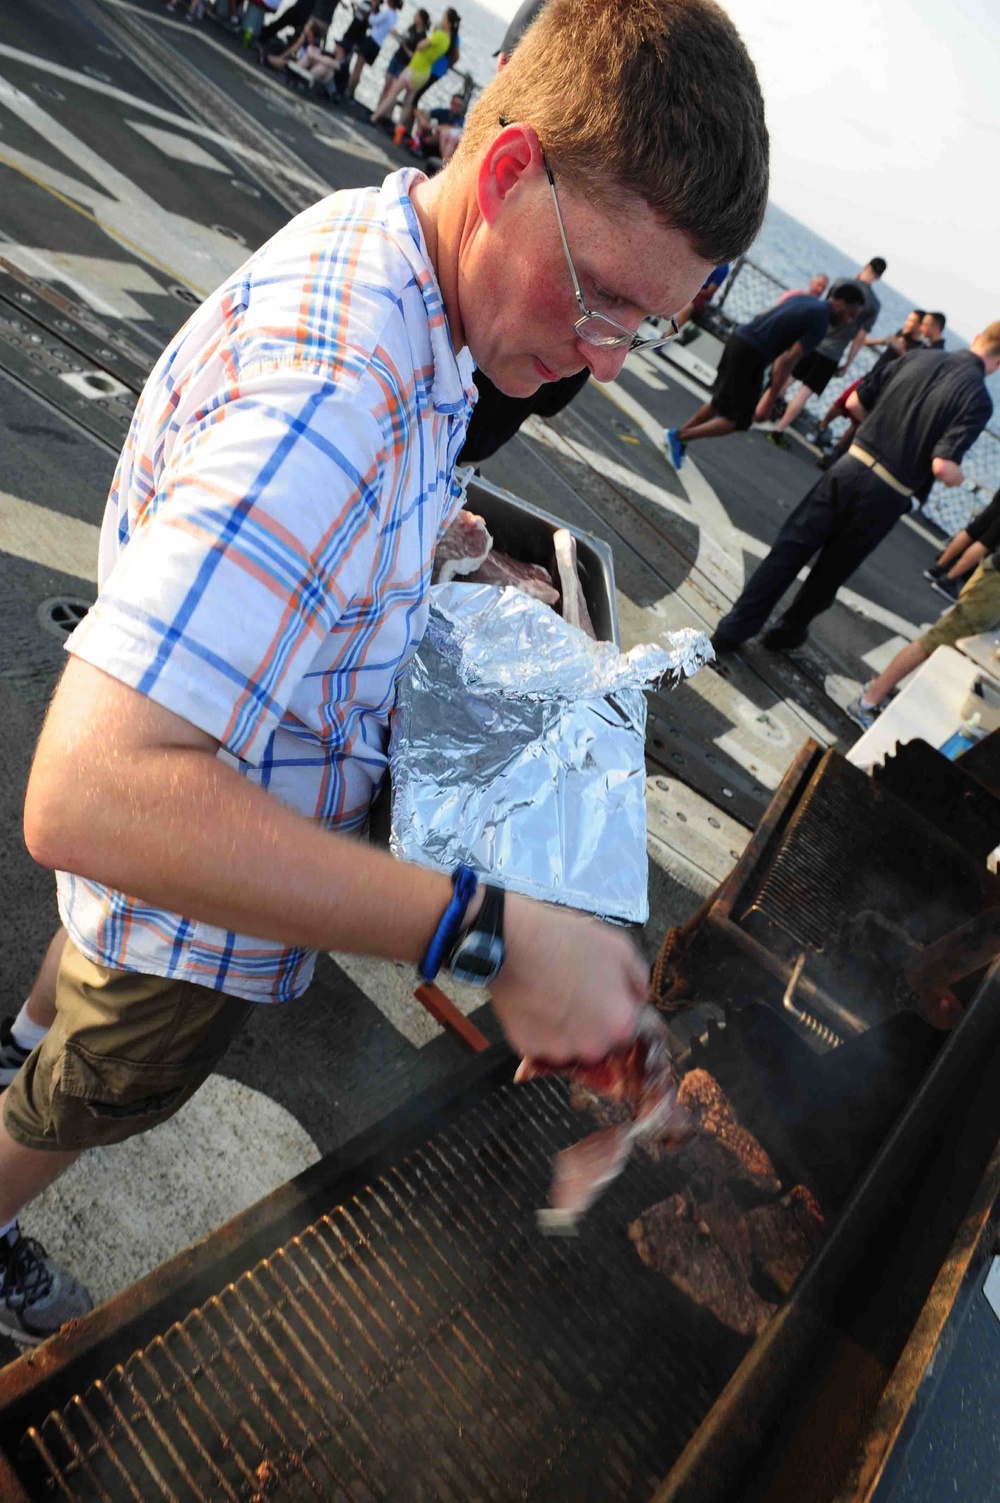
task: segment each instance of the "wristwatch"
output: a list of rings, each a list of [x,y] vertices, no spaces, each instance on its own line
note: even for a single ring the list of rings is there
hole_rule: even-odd
[[[495,980],[505,962],[506,952],[503,936],[503,926],[505,893],[503,888],[487,884],[483,902],[476,920],[458,939],[448,958],[448,967],[455,979],[474,986],[485,987]]]

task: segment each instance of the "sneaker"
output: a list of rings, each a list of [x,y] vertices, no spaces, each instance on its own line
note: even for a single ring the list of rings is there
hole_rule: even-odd
[[[670,462],[675,471],[682,467],[686,452],[686,446],[680,439],[676,428],[666,428],[662,440]]]
[[[801,646],[808,640],[808,631],[804,629],[797,629],[780,623],[762,635],[760,641],[767,650],[774,651],[790,650]]]
[[[12,1031],[13,1018],[9,1017],[0,1020],[0,1089],[10,1085],[31,1051],[22,1049],[13,1038]]]
[[[946,571],[939,564],[934,564],[923,571],[923,577],[928,581],[933,583],[942,577]]]
[[[864,730],[871,728],[881,711],[881,706],[870,708],[862,704],[860,694],[845,707],[845,711],[850,718]]]
[[[87,1290],[75,1277],[53,1263],[35,1239],[23,1236],[16,1230],[0,1241],[0,1333],[25,1346],[34,1346],[57,1331],[67,1322],[85,1316],[93,1307],[93,1302]]]
[[[962,587],[961,581],[943,577],[930,580],[932,587],[937,592],[953,603],[957,601]]]
[[[766,433],[766,441],[779,448],[787,450],[791,448],[790,442],[784,432],[775,430]]]

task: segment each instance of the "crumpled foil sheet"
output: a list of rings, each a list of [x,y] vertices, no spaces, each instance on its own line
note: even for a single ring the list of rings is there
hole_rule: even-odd
[[[693,629],[665,635],[663,644],[638,647],[623,655],[610,643],[596,643],[549,608],[516,589],[453,582],[433,588],[427,631],[400,683],[388,752],[392,785],[391,851],[398,857],[449,872],[462,862],[512,890],[620,921],[642,923],[648,918],[644,744],[646,719],[644,690],[668,674],[676,682],[698,670],[713,654],[707,637]]]

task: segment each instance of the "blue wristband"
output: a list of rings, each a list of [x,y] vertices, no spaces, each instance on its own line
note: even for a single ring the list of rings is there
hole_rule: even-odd
[[[441,918],[425,954],[418,967],[418,973],[424,982],[433,982],[438,974],[457,937],[477,888],[478,878],[474,869],[460,864],[452,875],[453,894]]]

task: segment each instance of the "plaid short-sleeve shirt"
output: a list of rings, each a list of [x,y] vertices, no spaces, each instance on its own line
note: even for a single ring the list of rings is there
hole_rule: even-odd
[[[439,286],[408,194],[417,172],[391,174],[380,188],[334,194],[289,223],[196,312],[161,356],[141,396],[113,483],[102,529],[98,601],[68,642],[69,650],[219,739],[221,758],[275,797],[332,829],[358,830],[385,769],[387,721],[400,675],[423,633],[435,543],[460,503],[452,475],[474,398],[471,356],[453,352]],[[149,906],[90,880],[58,874],[61,917],[80,950],[104,966],[187,979],[254,1000],[282,1001],[302,993],[311,977],[315,954],[243,936]]]

